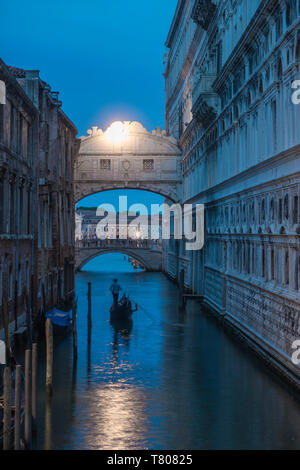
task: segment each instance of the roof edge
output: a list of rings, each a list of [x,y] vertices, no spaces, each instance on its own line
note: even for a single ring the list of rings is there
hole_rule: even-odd
[[[175,31],[180,19],[180,16],[185,5],[186,1],[187,0],[178,0],[177,6],[176,9],[171,26],[165,44],[166,47],[169,48],[171,47],[174,36]]]

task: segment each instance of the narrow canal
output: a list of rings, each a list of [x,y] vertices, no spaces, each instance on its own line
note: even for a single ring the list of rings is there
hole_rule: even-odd
[[[177,317],[177,288],[163,274],[134,272],[129,263],[124,264],[122,256],[116,254],[101,257],[89,264],[86,271],[77,275],[78,315],[78,368],[73,369],[71,337],[58,341],[55,348],[54,393],[51,405],[45,407],[44,396],[40,392],[38,422],[39,432],[33,447],[40,449],[178,449],[300,449],[300,400],[230,333],[223,328],[213,317],[200,309],[198,304],[190,305],[184,319]],[[111,304],[110,284],[116,273],[122,287],[141,307],[134,317],[132,331],[121,334],[109,324],[109,308]],[[90,280],[93,284],[93,324],[91,349],[87,344],[87,285]],[[40,355],[39,390],[44,390],[44,358]]]

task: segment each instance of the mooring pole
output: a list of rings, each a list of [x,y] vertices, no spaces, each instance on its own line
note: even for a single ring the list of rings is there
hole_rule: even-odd
[[[179,285],[180,301],[179,300],[180,309],[184,309],[185,305],[184,298],[184,271],[182,268],[180,271]]]
[[[14,317],[15,327],[15,331],[17,331],[18,327],[18,281],[16,278],[15,283],[15,287],[14,304]]]
[[[20,447],[20,435],[21,413],[21,369],[22,369],[20,365],[17,365],[15,369],[15,413],[14,434],[14,449],[19,451]]]
[[[73,358],[75,362],[77,359],[77,301],[73,300],[72,311],[72,316],[73,334]]]
[[[46,321],[46,392],[48,396],[52,396],[53,374],[53,329],[52,324],[50,319],[48,318]]]
[[[10,366],[11,366],[12,358],[12,351],[10,342],[9,329],[9,321],[8,306],[7,297],[3,295],[2,300],[2,304],[3,322],[5,337],[6,357],[6,364]]]
[[[24,433],[26,449],[30,449],[31,445],[31,429],[32,431],[31,424],[32,419],[31,402],[31,364],[31,350],[27,349],[25,352],[25,426]]]
[[[32,346],[32,430],[35,434],[37,427],[37,378],[38,356],[38,346],[35,342]]]
[[[30,305],[29,296],[26,286],[25,288],[25,297],[26,311],[26,315],[27,335],[27,346],[30,350],[32,347],[32,334],[31,315],[31,310]]]
[[[3,380],[4,382],[4,402],[3,425],[3,450],[9,450],[11,443],[11,416],[12,394],[12,389],[11,368],[9,367],[5,367]]]
[[[51,396],[47,395],[46,397],[45,410],[45,437],[44,450],[51,450],[52,444],[52,400]]]
[[[92,314],[91,297],[92,293],[91,295],[92,285],[90,281],[88,284],[88,334],[89,342],[91,337],[92,319]]]

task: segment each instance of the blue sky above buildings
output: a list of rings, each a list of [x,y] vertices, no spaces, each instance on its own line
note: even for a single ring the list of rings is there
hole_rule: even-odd
[[[63,103],[63,108],[78,127],[79,135],[83,135],[90,126],[95,125],[104,128],[114,120],[140,120],[148,130],[160,126],[164,127],[164,103],[163,56],[165,49],[164,45],[178,0],[130,0],[126,2],[122,0],[51,0],[31,0],[27,2],[15,0],[11,2],[1,2],[1,26],[0,30],[1,56],[7,64],[29,69],[39,69],[42,78],[50,84],[53,90],[58,90]]]
[[[163,57],[165,50],[164,45],[176,7],[177,0],[128,0],[90,0],[83,2],[79,0],[31,0],[27,2],[15,0],[11,2],[1,2],[1,26],[0,30],[1,58],[9,65],[27,69],[39,69],[41,78],[49,83],[54,91],[59,91],[64,110],[77,126],[80,135],[85,134],[87,129],[94,125],[105,128],[114,120],[140,120],[149,131],[158,126],[164,127],[164,100]],[[97,196],[93,196],[90,200],[82,201],[81,205],[97,204]],[[151,193],[145,193],[143,201],[147,203],[154,200]]]

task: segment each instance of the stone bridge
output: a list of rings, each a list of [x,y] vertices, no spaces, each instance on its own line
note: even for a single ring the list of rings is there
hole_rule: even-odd
[[[76,247],[75,251],[76,255],[76,270],[79,271],[91,260],[103,254],[118,252],[131,257],[138,261],[147,271],[162,271],[162,248],[160,242],[149,240],[133,240],[129,239],[125,240],[117,239],[111,239],[101,240],[97,239],[95,240],[80,240],[76,242]]]
[[[181,152],[174,137],[166,136],[166,132],[158,128],[150,133],[139,122],[114,122],[105,132],[97,127],[88,130],[87,135],[80,137],[80,147],[74,163],[74,187],[75,203],[92,194],[103,191],[117,189],[137,189],[151,191],[159,194],[174,202],[178,202],[181,197]]]

